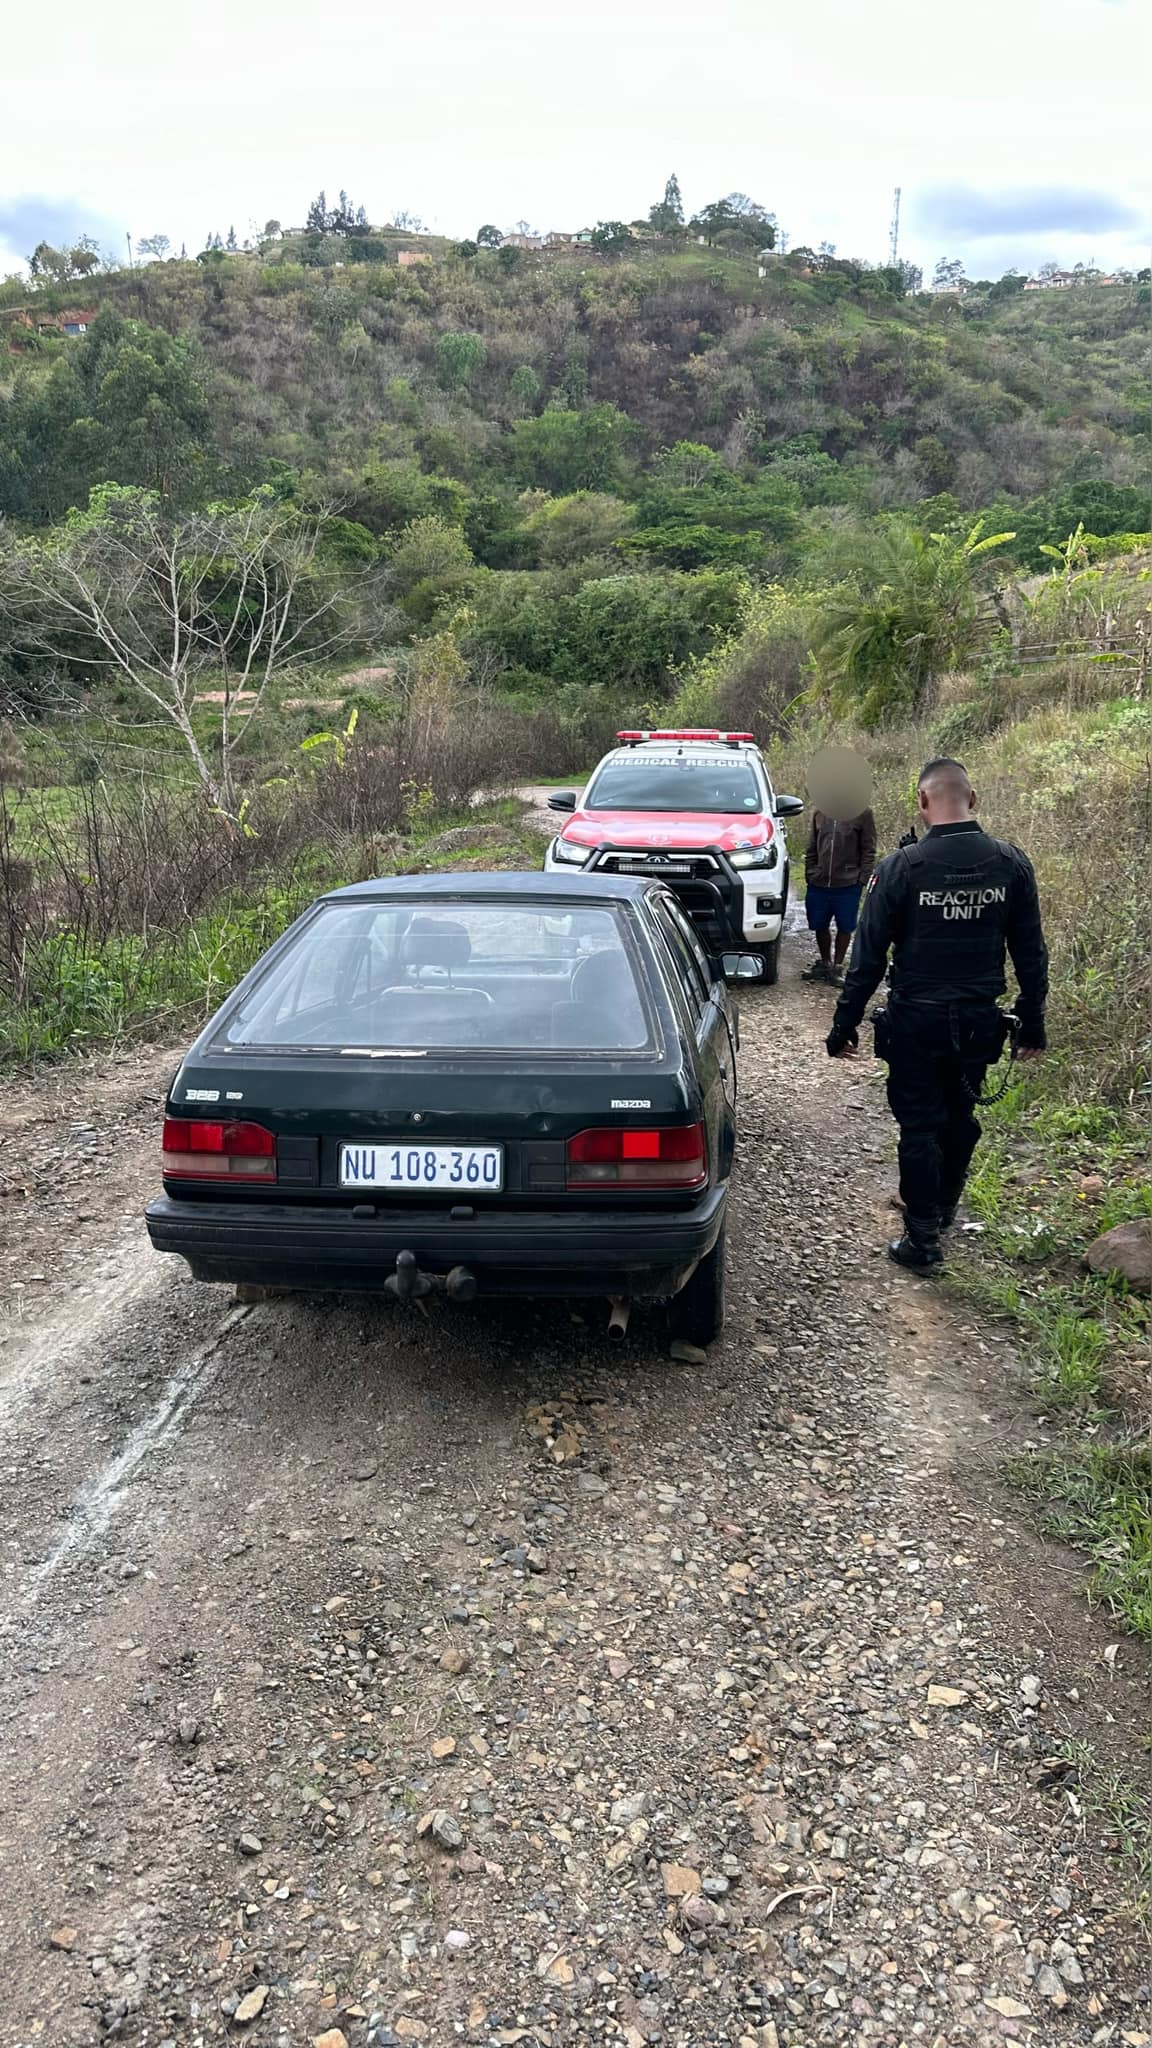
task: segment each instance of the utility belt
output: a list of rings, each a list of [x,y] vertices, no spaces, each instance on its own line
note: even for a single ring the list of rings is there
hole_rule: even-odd
[[[975,1004],[958,1002],[922,1006],[900,1003],[897,997],[892,1004],[879,1004],[871,1013],[876,1057],[889,1063],[894,1049],[893,1007],[904,1017],[915,1008],[947,1022],[947,1034],[951,1049],[957,1057],[995,1066],[1009,1045],[1009,1063],[1005,1075],[993,1093],[980,1095],[964,1075],[961,1082],[972,1101],[988,1107],[1002,1099],[1013,1081],[1012,1069],[1017,1057],[1021,1025],[1017,1015],[992,1002]]]

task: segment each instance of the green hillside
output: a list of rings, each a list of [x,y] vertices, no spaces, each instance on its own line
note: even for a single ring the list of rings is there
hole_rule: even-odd
[[[1151,401],[1147,381],[1148,287],[1139,285],[1045,293],[903,296],[894,273],[833,261],[813,272],[804,258],[774,259],[764,278],[754,262],[704,249],[614,257],[530,258],[508,249],[461,259],[439,244],[434,259],[404,270],[393,261],[306,268],[280,243],[268,261],[239,255],[204,264],[167,262],[40,291],[31,308],[37,323],[76,306],[125,321],[138,359],[104,398],[122,432],[117,446],[92,429],[91,358],[110,352],[0,316],[9,344],[6,397],[0,409],[0,508],[13,519],[57,518],[88,484],[178,482],[185,494],[271,482],[339,496],[377,533],[430,506],[464,516],[481,560],[499,568],[492,505],[520,488],[610,488],[634,503],[659,452],[685,439],[711,447],[791,513],[888,510],[947,492],[973,512],[1004,493],[1023,501],[1077,482],[1146,486]],[[533,429],[532,420],[608,406],[617,410],[582,433]],[[412,471],[450,486],[419,488]]]
[[[372,235],[342,243],[289,241],[30,288],[18,279],[0,288],[0,510],[17,538],[58,526],[107,484],[154,493],[168,518],[258,500],[322,525],[317,557],[337,579],[374,569],[373,596],[348,647],[366,658],[449,630],[465,664],[510,697],[555,707],[560,693],[659,703],[686,668],[739,627],[752,592],[768,583],[816,592],[885,582],[875,560],[899,537],[943,535],[955,555],[973,529],[999,536],[994,573],[1045,567],[1045,546],[1149,529],[1148,285],[1024,293],[1013,279],[965,293],[906,296],[901,274],[805,253],[759,260],[694,245],[629,244],[621,254],[534,255]],[[18,641],[0,601],[0,676],[13,676]],[[964,643],[951,628],[931,661],[947,668]],[[72,636],[66,650],[74,679],[89,651]],[[323,261],[335,245],[374,260]]]

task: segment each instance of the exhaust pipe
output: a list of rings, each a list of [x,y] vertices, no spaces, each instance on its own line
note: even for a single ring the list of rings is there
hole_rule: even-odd
[[[610,1315],[607,1331],[608,1338],[614,1342],[622,1342],[627,1332],[631,1309],[631,1300],[613,1297],[610,1301]]]

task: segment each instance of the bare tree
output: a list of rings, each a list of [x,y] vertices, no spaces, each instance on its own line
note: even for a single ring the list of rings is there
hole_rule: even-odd
[[[94,509],[46,540],[27,540],[9,547],[4,562],[6,608],[22,624],[24,644],[72,662],[82,661],[126,681],[180,733],[205,793],[221,812],[236,819],[236,756],[264,705],[272,681],[303,660],[313,660],[352,638],[356,624],[352,585],[338,577],[323,552],[327,512],[305,514],[263,498],[189,513],[170,512],[152,493],[109,486],[94,495]],[[219,709],[220,728],[210,744],[200,740],[192,717],[198,698]]]
[[[170,239],[166,234],[158,233],[139,240],[136,245],[139,252],[150,256],[157,260],[162,260],[166,257],[171,245]]]

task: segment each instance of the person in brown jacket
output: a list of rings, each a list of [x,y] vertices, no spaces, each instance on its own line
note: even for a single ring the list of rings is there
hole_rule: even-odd
[[[806,980],[840,985],[843,978],[841,968],[855,932],[861,895],[876,865],[876,824],[870,808],[847,820],[834,818],[817,808],[812,812],[809,839],[805,852],[806,910],[808,924],[816,939],[818,959],[803,975]],[[833,954],[832,922],[836,927]]]

